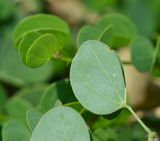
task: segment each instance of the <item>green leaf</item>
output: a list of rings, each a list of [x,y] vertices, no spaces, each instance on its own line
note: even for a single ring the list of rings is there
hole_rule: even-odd
[[[124,141],[124,139],[127,139],[127,141],[144,141],[146,140],[144,136],[145,136],[145,133],[144,132],[138,124],[132,124],[128,126],[116,126],[118,125],[111,127],[101,127],[97,129],[93,132],[93,141]]]
[[[82,27],[78,33],[77,40],[77,47],[79,47],[83,44],[82,43],[88,40],[98,40],[98,37],[100,33],[100,31],[94,27],[90,26],[87,25],[87,26]]]
[[[40,100],[43,95],[44,90],[46,89],[48,85],[44,84],[39,84],[35,85],[23,87],[22,89],[20,89],[15,93],[14,94],[13,98],[14,96],[14,98],[23,99],[28,102],[35,107],[37,107],[39,105],[40,101]]]
[[[8,115],[13,119],[19,120],[20,121],[25,124],[26,124],[26,113],[29,109],[33,108],[31,104],[24,100],[23,99],[13,98],[14,99],[10,99],[6,104],[6,110]]]
[[[30,16],[21,21],[16,27],[14,33],[14,42],[15,46],[18,50],[22,59],[26,65],[32,68],[36,68],[41,66],[50,60],[53,56],[62,51],[63,47],[68,45],[70,41],[70,32],[68,27],[66,23],[58,17],[45,14],[39,14],[31,16]]]
[[[0,0],[0,21],[4,21],[9,19],[13,14],[14,12],[13,2],[9,0]]]
[[[3,141],[29,141],[30,137],[30,133],[27,127],[22,124],[21,122],[15,121],[10,121],[6,123],[3,128],[2,133]]]
[[[131,45],[131,59],[132,63],[136,68],[138,71],[143,72],[149,72],[151,70],[152,64],[153,59],[154,51],[153,45],[151,41],[144,37],[139,36],[137,37],[133,40],[133,41]]]
[[[10,84],[18,86],[23,86],[23,85],[47,81],[52,75],[54,79],[55,75],[57,78],[57,72],[59,72],[61,71],[60,67],[62,66],[60,62],[60,64],[53,63],[53,65],[51,62],[46,64],[40,68],[34,69],[29,68],[25,66],[18,56],[16,51],[12,46],[11,32],[13,27],[8,27],[8,26],[3,30],[5,31],[3,37],[4,38],[0,38],[0,80],[3,81],[4,81]],[[58,69],[59,67],[59,71]],[[63,65],[64,67],[64,64]]]
[[[57,41],[54,35],[48,34],[46,34],[41,36],[32,44],[27,52],[26,57],[26,63],[29,67],[34,68],[35,66],[35,68],[40,66],[47,62],[52,58],[53,54],[53,52],[59,51],[56,49]]]
[[[85,110],[83,106],[77,101],[75,102],[73,102],[65,104],[65,106],[66,106],[70,107],[74,109],[78,112],[80,113],[84,111]]]
[[[109,47],[102,43],[98,41],[92,40],[90,40],[84,43],[83,43],[73,60],[70,73],[71,85],[73,89],[75,95],[81,104],[87,109],[94,113],[103,115],[112,113],[122,108],[124,103],[126,102],[125,95],[125,83],[121,65],[116,53],[115,52],[110,50]]]
[[[98,129],[95,131],[94,130],[93,137],[93,141],[111,141],[109,140],[114,141],[118,140],[117,134],[115,130],[111,128],[105,128],[107,129],[100,128]]]
[[[133,23],[125,16],[120,14],[108,14],[100,19],[94,27],[89,26],[85,26],[79,31],[77,39],[77,46],[80,47],[80,45],[84,42],[88,40],[98,40],[103,42],[113,48],[123,47],[129,45],[130,43],[137,34],[137,30]]]
[[[49,141],[53,140],[60,141],[90,141],[90,137],[89,133],[88,128],[84,121],[81,117],[79,113],[72,109],[67,107],[59,106],[61,107],[58,107],[54,108],[45,114],[40,120],[38,124],[32,134],[31,140],[29,141]]]
[[[26,115],[27,121],[27,125],[28,123],[29,128],[31,131],[32,133],[34,129],[38,123],[40,119],[43,115],[43,114],[38,111],[34,109],[30,110],[29,110]]]
[[[49,110],[54,107],[55,103],[57,100],[58,99],[64,104],[71,102],[77,101],[74,95],[68,79],[64,79],[66,80],[62,80],[52,84],[47,88],[46,89],[43,94],[42,98],[41,98],[39,107],[40,111],[45,112]]]

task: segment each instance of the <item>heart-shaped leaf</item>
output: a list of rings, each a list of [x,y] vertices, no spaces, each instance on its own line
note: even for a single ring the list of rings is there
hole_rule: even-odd
[[[132,43],[131,48],[131,57],[132,63],[136,68],[138,70],[141,72],[149,72],[151,70],[152,64],[153,59],[154,51],[153,45],[151,41],[144,37],[139,36],[135,38]]]
[[[71,85],[75,94],[75,95],[81,104],[87,109],[94,113],[103,115],[112,113],[122,108],[126,101],[125,90],[125,83],[124,79],[123,72],[119,59],[116,53],[113,51],[106,45],[98,41],[92,40],[90,40],[84,43],[83,43],[73,60],[70,73]]]
[[[58,17],[44,14],[39,14],[32,16],[28,17],[20,22],[15,29],[14,34],[14,42],[15,46],[18,50],[23,61],[26,65],[32,68],[36,68],[43,65],[45,63],[49,61],[53,56],[54,55],[58,53],[62,50],[64,46],[67,46],[70,41],[70,34],[69,29],[66,23]]]
[[[84,121],[78,112],[77,112],[71,108],[67,107],[66,107],[61,106],[54,108],[48,112],[42,117],[34,130],[30,141],[53,141],[51,140],[60,141],[90,141],[90,137],[89,133],[88,128]]]

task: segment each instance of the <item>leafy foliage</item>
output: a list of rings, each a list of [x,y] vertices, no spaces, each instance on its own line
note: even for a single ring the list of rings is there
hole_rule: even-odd
[[[155,76],[160,76],[160,47],[159,28],[158,24],[160,20],[157,18],[160,14],[159,9],[160,4],[158,0],[148,1],[150,0],[143,0],[140,2],[136,0],[125,0],[120,3],[116,0],[109,0],[93,1],[87,0],[83,2],[86,6],[79,5],[81,1],[78,2],[78,7],[76,7],[77,0],[72,3],[82,19],[77,26],[70,22],[70,28],[64,20],[50,13],[52,10],[56,15],[60,15],[65,19],[70,18],[74,20],[74,16],[69,17],[65,9],[70,4],[63,6],[63,4],[47,1],[47,5],[45,8],[43,3],[39,1],[32,2],[31,0],[12,3],[7,0],[3,2],[0,1],[0,22],[1,27],[0,38],[0,128],[1,134],[0,141],[40,141],[112,141],[125,141],[123,140],[133,141],[137,140],[142,141],[146,140],[144,130],[147,135],[148,141],[153,141],[158,140],[159,128],[156,126],[159,122],[156,117],[156,125],[149,124],[153,122],[153,117],[149,117],[149,119],[148,125],[158,133],[156,133],[146,126],[133,110],[127,100],[127,91],[124,71],[123,66],[126,62],[122,62],[117,53],[121,47],[128,47],[131,52],[131,62],[127,62],[127,65],[133,65],[140,73],[147,72]],[[16,48],[12,48],[11,33],[14,26],[15,28],[13,34],[13,43]],[[138,122],[137,123],[129,117],[133,115]],[[63,11],[59,13],[59,8],[62,6]],[[15,51],[19,51],[20,59]],[[140,124],[143,127],[144,131],[140,128]],[[80,11],[85,12],[81,16]],[[157,39],[156,47],[154,44]],[[33,14],[41,12],[42,14]],[[72,12],[71,10],[71,14],[78,14]],[[33,15],[27,17],[25,15]],[[82,28],[80,26],[84,24]]]
[[[57,51],[60,51],[64,45],[66,46],[70,36],[69,30],[67,25],[60,19],[58,17],[41,14],[33,16],[29,17],[28,17],[18,24],[14,32],[14,43],[16,48],[17,48],[24,63],[30,67],[38,67],[42,65],[46,62],[50,60],[55,53],[56,56]],[[37,49],[39,49],[38,53]]]
[[[115,48],[121,47],[129,45],[129,44],[132,40],[137,34],[137,30],[133,23],[126,17],[120,14],[110,14],[101,18],[94,27],[88,26],[84,26],[79,32],[77,42],[77,46],[80,47],[80,45],[84,42],[88,40],[99,40],[105,43],[110,46],[110,47]]]

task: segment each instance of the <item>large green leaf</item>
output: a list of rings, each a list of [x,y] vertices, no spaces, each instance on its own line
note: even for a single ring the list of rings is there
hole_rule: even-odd
[[[141,72],[149,72],[151,70],[152,64],[153,59],[154,51],[153,45],[151,41],[144,37],[139,36],[135,38],[132,43],[131,48],[131,57],[132,63],[136,68],[138,70]]]
[[[77,39],[77,46],[80,47],[80,45],[84,42],[88,40],[99,40],[103,42],[113,48],[123,47],[129,45],[130,43],[137,34],[137,30],[133,23],[125,16],[120,14],[108,14],[100,19],[95,26],[96,27],[86,26],[84,27],[79,31]]]
[[[6,123],[3,128],[2,133],[3,141],[29,141],[30,137],[30,133],[27,127],[22,124],[21,122],[15,121],[10,121]]]
[[[14,42],[15,46],[18,50],[22,59],[26,65],[32,68],[36,68],[43,65],[44,64],[50,60],[55,55],[59,54],[65,45],[67,47],[70,40],[70,32],[68,27],[66,23],[58,17],[45,14],[38,14],[36,15],[30,16],[21,21],[16,27],[14,33]]]
[[[98,41],[92,40],[90,40],[84,43],[83,43],[78,52],[74,58],[71,66],[70,77],[71,81],[71,85],[75,94],[75,95],[81,104],[87,109],[94,113],[99,114],[109,114],[122,108],[124,103],[126,102],[125,95],[125,83],[122,68],[119,59],[117,55],[114,51],[110,50],[110,48],[104,44]]]
[[[67,107],[59,106],[61,107],[58,107],[54,108],[45,114],[40,120],[32,134],[31,140],[29,141],[53,141],[51,140],[58,141],[90,141],[90,137],[89,133],[88,128],[84,121],[81,117],[79,113],[72,109]]]

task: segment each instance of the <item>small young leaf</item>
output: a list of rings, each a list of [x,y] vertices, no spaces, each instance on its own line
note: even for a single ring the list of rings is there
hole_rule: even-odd
[[[43,115],[43,114],[36,110],[29,110],[26,115],[27,121],[27,123],[31,131],[33,132],[34,129],[38,123],[40,119]]]
[[[131,57],[132,63],[136,68],[138,71],[143,72],[149,72],[151,70],[153,57],[154,53],[154,49],[152,43],[148,39],[144,37],[139,36],[135,38],[132,43],[131,48]]]
[[[75,94],[75,95],[81,104],[87,109],[94,113],[103,115],[112,113],[122,108],[124,103],[126,102],[125,97],[125,83],[121,65],[116,53],[115,52],[110,50],[109,47],[102,43],[98,41],[92,40],[90,40],[84,43],[83,43],[73,60],[70,73],[71,85]]]
[[[4,126],[2,131],[2,135],[3,141],[29,141],[30,137],[30,133],[27,127],[20,122],[16,121],[11,121],[7,122]]]
[[[42,117],[34,130],[30,141],[49,141],[53,140],[60,141],[90,141],[90,137],[89,133],[88,128],[84,121],[80,115],[79,113],[72,109],[67,107],[60,106],[60,107],[53,108],[53,109],[48,112]]]
[[[59,51],[55,48],[57,48],[57,40],[54,35],[50,34],[46,34],[41,36],[32,44],[27,52],[26,57],[26,64],[30,67],[34,68],[38,67],[42,65],[48,61],[52,58],[54,52]]]

